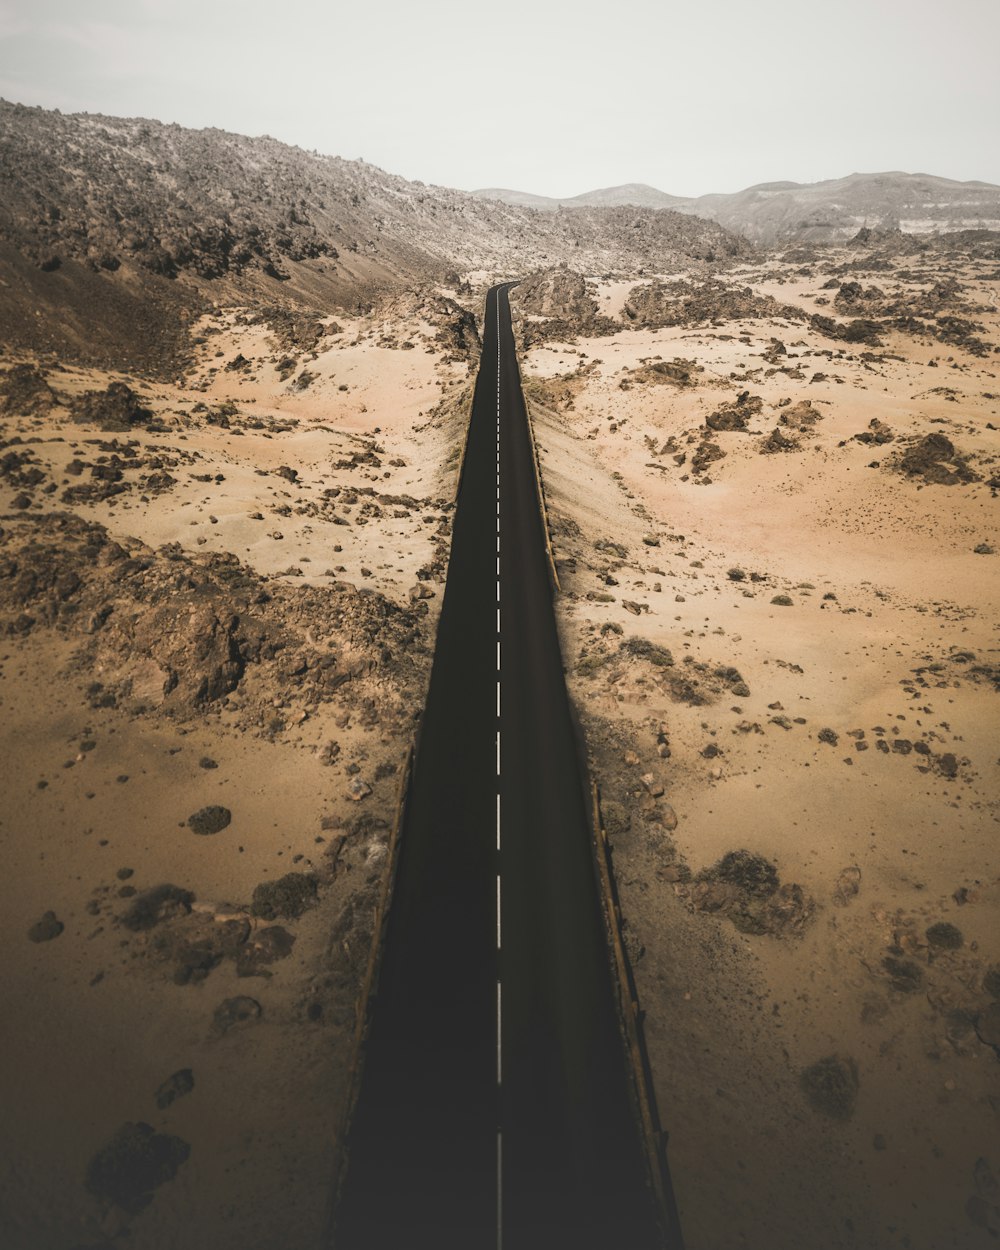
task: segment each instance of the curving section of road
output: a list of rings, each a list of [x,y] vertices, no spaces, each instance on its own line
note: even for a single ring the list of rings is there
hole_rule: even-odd
[[[403,826],[392,904],[388,916],[332,1245],[338,1250],[554,1250],[657,1250],[680,1245],[653,1198],[634,1105],[594,865],[587,794],[563,673],[531,445],[504,285],[487,296],[484,342],[453,529],[451,554],[432,674]]]

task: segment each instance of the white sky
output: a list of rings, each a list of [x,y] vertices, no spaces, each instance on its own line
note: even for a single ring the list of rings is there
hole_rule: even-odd
[[[773,179],[812,181],[862,171],[898,169],[1000,183],[1000,0],[522,0],[485,4],[473,0],[367,0],[285,0],[0,0],[0,96],[23,103],[267,134],[321,152],[364,159],[405,177],[458,187],[502,186],[562,197],[621,182],[646,182],[677,195],[731,190]]]

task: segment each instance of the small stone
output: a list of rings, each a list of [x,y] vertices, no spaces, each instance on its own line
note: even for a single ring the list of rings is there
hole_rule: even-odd
[[[216,834],[227,827],[231,822],[232,816],[230,810],[222,806],[210,805],[201,809],[188,818],[187,824],[196,835],[207,836]]]
[[[212,757],[204,756],[199,761],[199,767],[206,770],[213,770],[218,768],[218,764]]]
[[[221,1036],[232,1029],[245,1027],[259,1019],[262,1013],[261,1004],[248,996],[236,996],[225,1000],[218,1006],[213,1014],[213,1025],[216,1032]]]
[[[664,793],[664,788],[656,779],[653,773],[642,774],[641,781],[648,793],[654,797],[661,797]]]
[[[838,745],[839,739],[839,735],[832,729],[827,727],[820,730],[818,734],[819,741],[834,746]]]
[[[347,793],[349,798],[356,802],[359,802],[372,794],[372,787],[367,783],[358,777],[354,777],[349,785]]]
[[[252,915],[271,921],[278,919],[295,919],[315,903],[317,896],[317,877],[311,873],[290,873],[274,881],[261,883],[254,889],[251,906]]]
[[[86,1189],[101,1202],[119,1207],[129,1215],[135,1215],[151,1203],[156,1188],[173,1178],[190,1153],[190,1144],[175,1136],[158,1133],[146,1122],[125,1123],[107,1144],[93,1156],[87,1167],[85,1179]]]
[[[932,947],[943,950],[952,950],[959,949],[964,943],[963,933],[953,924],[946,922],[937,922],[929,927],[926,931],[926,939]]]
[[[845,906],[859,893],[862,873],[859,867],[852,865],[842,870],[838,876],[833,895],[833,902],[840,906]]]
[[[851,1117],[856,1103],[859,1085],[857,1067],[852,1059],[831,1055],[816,1062],[802,1072],[800,1083],[807,1100],[814,1109],[834,1119],[845,1120]]]
[[[659,818],[660,822],[667,831],[672,831],[676,829],[678,825],[678,818],[674,808],[668,804],[664,804],[661,809]]]
[[[788,595],[780,594],[773,597],[770,601],[772,605],[781,606],[793,606],[793,600]]]
[[[29,940],[35,943],[47,942],[56,938],[64,931],[64,924],[56,918],[54,911],[47,911],[42,918],[29,929],[28,934]]]
[[[183,1069],[175,1072],[161,1084],[155,1095],[157,1107],[161,1110],[165,1110],[178,1098],[188,1094],[194,1087],[193,1073],[191,1069]]]

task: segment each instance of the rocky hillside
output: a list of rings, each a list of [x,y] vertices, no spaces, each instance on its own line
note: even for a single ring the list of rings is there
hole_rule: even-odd
[[[715,221],[761,246],[789,242],[831,243],[852,237],[861,227],[896,228],[908,233],[948,232],[973,229],[1000,229],[1000,186],[975,181],[961,182],[929,175],[893,172],[858,175],[810,184],[787,182],[760,184],[732,194],[712,194],[691,198],[672,197],[640,183],[591,192],[564,201],[498,189],[475,191],[475,195],[549,211],[575,206],[620,203],[665,207]]]
[[[122,363],[165,367],[175,356],[181,328],[209,300],[266,299],[326,310],[367,308],[383,293],[435,281],[458,284],[464,276],[514,277],[564,261],[597,274],[705,267],[746,256],[749,245],[716,224],[669,212],[621,206],[544,214],[393,176],[367,164],[305,151],[266,137],[250,138],[212,129],[197,131],[151,121],[53,112],[0,101],[0,332],[11,345],[83,355],[88,344],[101,343],[104,357],[126,343]]]
[[[555,216],[532,214],[457,191],[408,182],[366,164],[304,151],[266,137],[250,138],[215,130],[196,131],[150,121],[58,113],[0,102],[0,166],[6,190],[0,208],[0,236],[48,272],[71,258],[107,272],[130,260],[148,271],[172,278],[182,274],[208,280],[255,271],[277,280],[289,279],[293,265],[309,264],[316,272],[389,279],[476,269],[513,273],[571,255],[591,268],[661,267],[679,260],[709,260],[740,254],[746,248],[715,226],[672,215],[621,208]]]

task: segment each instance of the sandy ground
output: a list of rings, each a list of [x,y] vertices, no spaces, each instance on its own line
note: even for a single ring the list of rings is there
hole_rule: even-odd
[[[42,363],[60,403],[35,415],[9,406],[1,419],[8,459],[0,489],[5,570],[0,677],[5,767],[0,839],[6,872],[17,884],[0,921],[3,943],[13,956],[4,966],[0,1242],[6,1250],[63,1250],[72,1245],[305,1247],[320,1244],[347,1088],[357,999],[403,766],[422,703],[443,582],[469,371],[434,340],[438,330],[417,312],[343,322],[312,351],[297,350],[232,309],[204,320],[196,366],[173,387]],[[229,629],[225,552],[248,569],[266,643],[240,634],[247,670],[236,688],[192,694],[203,671],[217,681],[216,654],[199,649],[207,610],[213,638]],[[153,420],[115,433],[73,416],[72,400],[115,381],[132,386]],[[49,549],[44,515],[66,511],[100,525],[129,555],[126,581],[108,548],[78,557],[60,532]],[[184,897],[164,901],[147,925],[130,923],[135,905],[166,883]],[[231,823],[212,836],[196,836],[188,817],[211,807],[227,809]],[[258,897],[288,875],[305,893]],[[78,571],[84,587],[61,589]],[[148,635],[163,619],[164,641]]]
[[[903,257],[869,275],[850,252],[764,262],[725,279],[736,305],[671,326],[630,318],[635,281],[594,286],[602,333],[547,337],[547,316],[573,326],[561,276],[521,324],[535,336],[521,363],[539,441],[563,592],[557,604],[571,689],[585,725],[614,854],[662,1119],[689,1250],[980,1247],[996,1226],[997,1030],[997,616],[998,328],[995,262]],[[40,362],[56,402],[0,402],[0,683],[6,760],[0,846],[17,889],[0,921],[6,948],[2,1152],[0,1244],[13,1250],[176,1246],[193,1226],[212,1249],[317,1245],[343,1111],[355,1010],[400,774],[429,671],[473,357],[438,303],[416,299],[309,328],[254,309],[220,309],[197,326],[194,366],[171,385]],[[844,321],[829,274],[894,289],[917,308],[934,296],[934,263],[985,327],[985,355],[959,327],[952,343],[892,328],[879,346],[841,343],[807,320],[814,312]],[[118,381],[152,414],[112,431],[79,405]],[[199,837],[191,818],[208,807],[230,814],[220,831]]]
[[[832,343],[805,321],[771,315],[537,343],[521,364],[539,441],[563,594],[557,602],[571,687],[584,720],[612,841],[662,1120],[689,1250],[729,1247],[975,1247],[993,1242],[1000,1078],[995,1032],[1000,896],[995,858],[1000,770],[997,754],[1000,593],[995,478],[1000,454],[998,358],[893,332],[877,350]],[[829,252],[804,277],[793,263],[734,279],[812,314],[833,295],[820,285],[845,254]],[[943,486],[900,469],[903,452],[931,432],[945,433],[976,478]],[[997,344],[996,266],[970,261],[958,273]],[[706,430],[705,419],[729,405],[748,429]],[[597,286],[599,310],[624,308],[622,283]],[[891,428],[892,442],[857,442],[875,419]],[[696,452],[708,441],[725,454],[695,467]],[[760,454],[775,427],[792,446]],[[680,359],[688,364],[667,377],[649,366]]]

